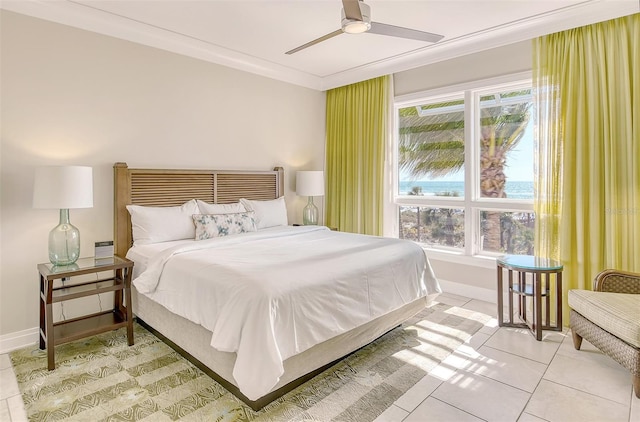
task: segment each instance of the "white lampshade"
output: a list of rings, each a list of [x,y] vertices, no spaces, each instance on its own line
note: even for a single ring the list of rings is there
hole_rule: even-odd
[[[296,175],[296,194],[302,196],[324,196],[324,171],[298,171]]]
[[[33,208],[61,209],[84,208],[93,207],[93,186],[92,167],[78,166],[50,166],[36,168],[35,175],[33,195]]]

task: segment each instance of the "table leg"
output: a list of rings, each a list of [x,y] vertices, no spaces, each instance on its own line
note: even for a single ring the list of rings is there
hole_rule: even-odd
[[[562,291],[563,293],[562,284],[562,273],[558,272],[556,276],[556,314],[557,312],[556,319],[556,326],[559,330],[563,330],[563,322],[562,324],[563,316],[563,312]]]
[[[503,286],[503,271],[502,267],[498,266],[497,269],[497,306],[498,320],[499,326],[503,326]]]
[[[46,310],[45,306],[46,288],[46,283],[44,277],[40,276],[40,284],[39,307],[39,322],[40,322],[39,326],[40,330],[39,335],[39,349],[44,350],[46,346],[45,342],[46,330],[46,318],[45,314]]]
[[[534,321],[535,327],[534,333],[537,341],[542,339],[542,315],[541,308],[542,304],[541,293],[541,274],[535,272],[533,280],[535,292],[534,301]]]
[[[546,321],[544,326],[547,328],[551,328],[550,309],[550,288],[551,274],[547,273],[543,275],[543,279],[545,280],[545,302],[546,306],[545,311],[545,321]]]
[[[55,357],[54,355],[55,351],[53,323],[52,308],[53,307],[51,303],[47,303],[45,307],[46,307],[46,314],[45,318],[46,330],[46,340],[47,358],[48,370],[55,370]]]
[[[526,299],[526,295],[522,294],[518,296],[519,305],[518,303],[519,315],[520,319],[524,322],[527,322]],[[521,271],[518,274],[518,286],[520,292],[524,293],[526,289],[526,273]]]
[[[508,270],[508,302],[509,320],[510,324],[514,324],[513,315],[514,310],[513,301],[513,274],[512,270]]]
[[[131,346],[134,344],[133,328],[132,311],[131,283],[132,274],[131,268],[125,268],[124,271],[124,282],[125,286],[124,290],[124,294],[126,302],[127,333],[128,345]]]
[[[123,303],[123,297],[122,290],[116,290],[114,293],[114,309],[120,311],[124,316]],[[122,283],[124,288],[125,282],[123,276],[123,269],[115,269],[115,279],[117,283]]]

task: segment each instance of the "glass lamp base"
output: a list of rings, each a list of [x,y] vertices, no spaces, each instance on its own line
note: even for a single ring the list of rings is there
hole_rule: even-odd
[[[51,263],[57,266],[68,265],[75,263],[79,257],[80,251],[80,234],[78,229],[69,222],[69,213],[68,209],[60,209],[60,222],[57,226],[53,228],[49,234],[49,259]]]
[[[309,198],[308,204],[304,207],[303,212],[303,225],[318,225],[318,209],[313,202],[313,198],[311,195]]]

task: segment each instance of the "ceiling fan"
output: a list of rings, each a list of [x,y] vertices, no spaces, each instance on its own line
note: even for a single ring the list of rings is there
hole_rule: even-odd
[[[375,22],[371,21],[370,7],[361,0],[342,0],[343,5],[342,14],[342,28],[286,52],[285,54],[290,55],[343,33],[357,34],[367,32],[375,34],[391,36],[435,43],[442,39],[444,36],[427,32]]]

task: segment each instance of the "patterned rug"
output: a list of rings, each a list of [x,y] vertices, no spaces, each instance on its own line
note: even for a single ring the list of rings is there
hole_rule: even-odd
[[[491,318],[484,314],[436,303],[405,323],[259,411],[255,412],[141,326],[135,324],[135,346],[127,347],[125,328],[56,347],[56,369],[48,372],[46,354],[36,345],[12,352],[10,356],[28,416],[31,421],[59,420],[70,421],[297,421],[370,421],[374,419],[485,324]]]

